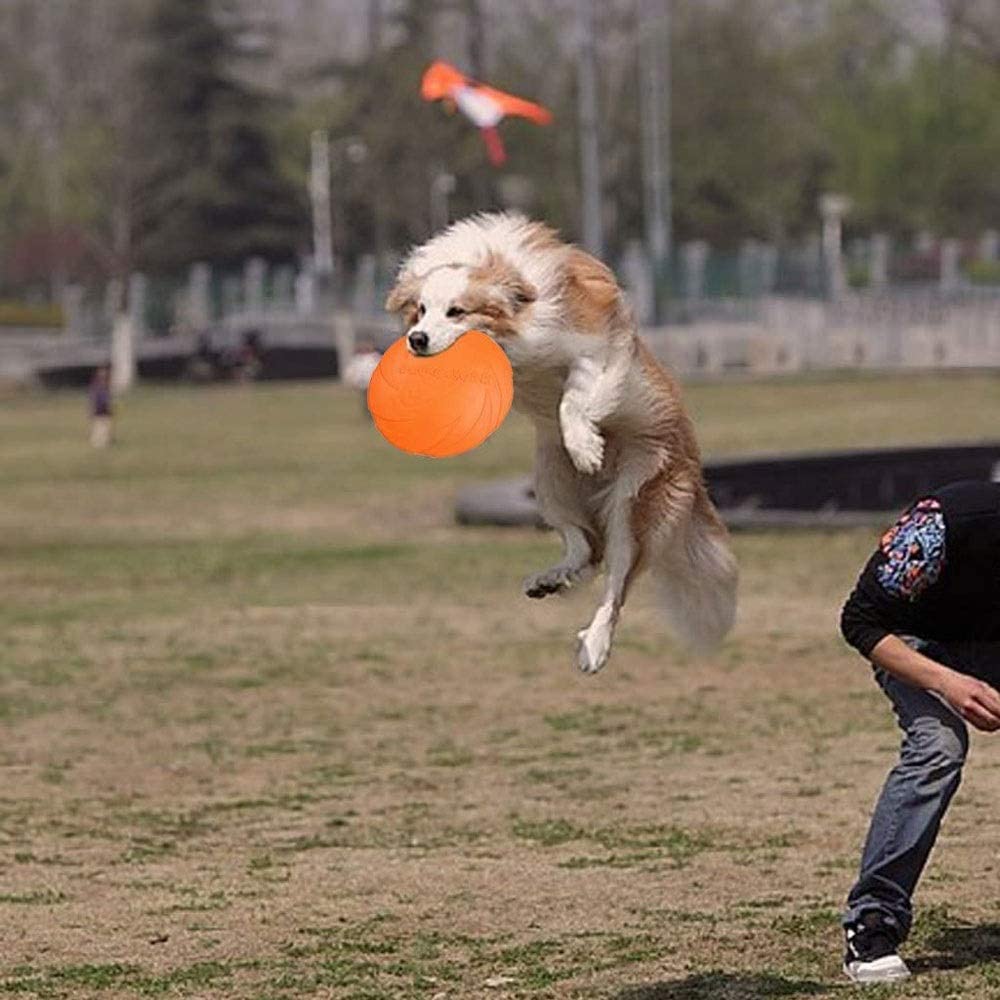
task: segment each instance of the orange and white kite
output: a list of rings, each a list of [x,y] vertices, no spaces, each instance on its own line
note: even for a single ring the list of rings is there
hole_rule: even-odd
[[[426,101],[444,100],[451,108],[457,107],[482,133],[490,160],[497,167],[506,161],[505,150],[497,126],[505,116],[523,117],[540,125],[548,125],[552,120],[552,114],[547,108],[497,89],[470,78],[446,62],[436,61],[429,66],[422,77],[421,94]]]

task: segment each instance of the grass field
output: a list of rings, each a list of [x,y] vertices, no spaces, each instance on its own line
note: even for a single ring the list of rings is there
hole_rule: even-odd
[[[458,529],[450,519],[455,488],[465,481],[528,471],[530,428],[513,417],[493,440],[465,458],[438,462],[395,454],[362,418],[356,395],[328,385],[204,389],[139,390],[121,405],[119,446],[104,455],[89,451],[80,395],[13,395],[0,400],[0,993],[33,997],[428,998],[607,998],[611,1000],[741,1000],[842,995],[837,911],[852,879],[868,812],[898,742],[887,705],[835,630],[840,604],[874,542],[873,532],[738,535],[742,607],[735,635],[708,661],[689,660],[662,634],[641,586],[626,611],[611,664],[594,679],[572,669],[572,636],[592,611],[593,591],[537,603],[520,596],[520,578],[554,557],[555,539],[535,530]],[[692,385],[687,393],[706,452],[715,454],[996,437],[1000,381],[976,376]],[[980,737],[920,893],[918,926],[907,953],[919,974],[901,989],[864,991],[864,996],[1000,998],[1000,875],[997,864],[1000,752]]]

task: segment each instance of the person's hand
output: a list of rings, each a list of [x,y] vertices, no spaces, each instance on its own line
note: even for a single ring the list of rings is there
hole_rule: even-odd
[[[949,669],[938,688],[940,694],[962,718],[979,730],[990,732],[1000,729],[1000,693],[987,683],[977,679]]]

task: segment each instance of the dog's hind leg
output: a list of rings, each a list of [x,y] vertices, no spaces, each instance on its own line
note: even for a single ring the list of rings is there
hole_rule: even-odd
[[[628,589],[640,566],[641,550],[633,532],[631,514],[632,498],[626,497],[613,502],[608,519],[607,528],[606,580],[602,599],[589,625],[578,633],[577,664],[580,670],[586,673],[597,673],[609,659],[615,629]]]
[[[523,582],[526,596],[537,598],[565,590],[592,577],[602,557],[601,536],[584,501],[590,485],[582,483],[562,445],[557,430],[547,434],[540,428],[536,456],[535,489],[543,517],[561,536],[564,548],[563,559],[555,566],[531,575]]]
[[[523,587],[526,596],[534,598],[541,598],[553,593],[565,591],[578,583],[585,582],[594,575],[596,568],[591,561],[592,549],[585,533],[575,525],[566,524],[557,528],[564,544],[564,557],[559,563],[549,568],[530,575],[525,579]]]

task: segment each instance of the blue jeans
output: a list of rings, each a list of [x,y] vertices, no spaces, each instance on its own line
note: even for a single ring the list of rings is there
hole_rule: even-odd
[[[881,669],[875,668],[875,678],[890,700],[903,734],[899,761],[889,773],[875,808],[863,853],[859,877],[848,897],[848,907],[843,916],[844,925],[873,910],[878,911],[903,942],[909,932],[912,921],[911,897],[937,837],[940,824],[960,781],[969,745],[967,727],[959,715],[935,695],[902,682]],[[940,644],[906,638],[908,643],[938,661],[966,673],[982,675],[982,671]]]

